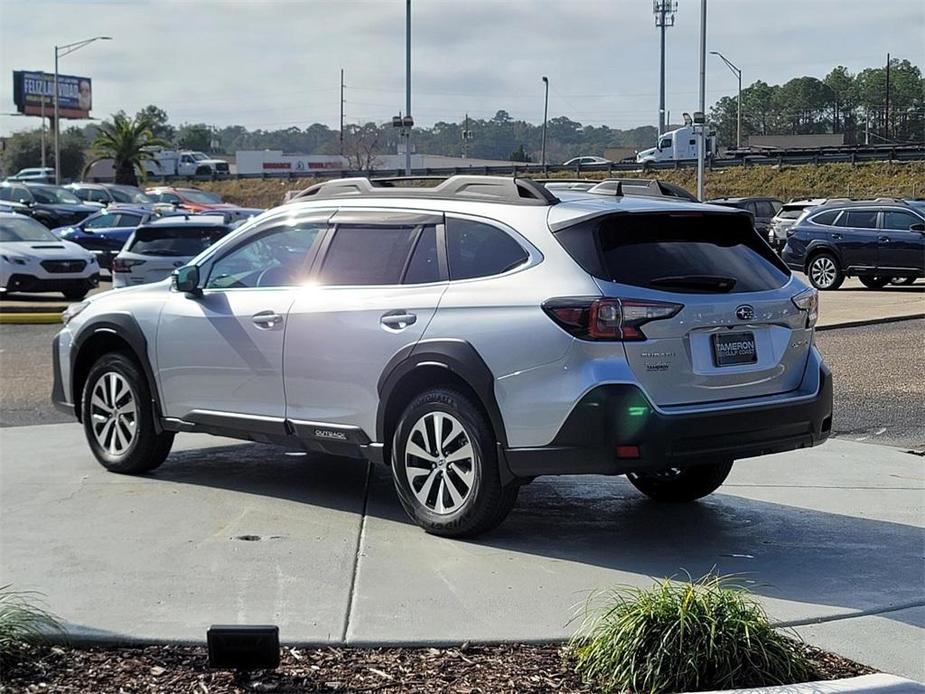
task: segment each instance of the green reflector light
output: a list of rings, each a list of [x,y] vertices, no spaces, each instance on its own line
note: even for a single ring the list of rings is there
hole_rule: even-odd
[[[637,417],[646,415],[648,411],[648,406],[630,406],[628,409],[629,416]]]

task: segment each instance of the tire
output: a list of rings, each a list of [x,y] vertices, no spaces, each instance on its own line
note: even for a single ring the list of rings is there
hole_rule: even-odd
[[[154,411],[149,386],[143,373],[135,361],[125,353],[113,352],[101,356],[90,369],[82,393],[82,417],[85,434],[92,452],[101,465],[111,472],[127,474],[141,474],[151,471],[163,463],[170,451],[175,435],[171,432],[156,433],[154,421]],[[113,387],[115,389],[116,419],[112,418]]]
[[[87,294],[89,290],[86,288],[82,288],[80,289],[71,289],[63,291],[62,293],[66,299],[74,301],[79,301],[83,299]]]
[[[892,285],[901,286],[909,286],[914,284],[917,278],[913,277],[893,277],[890,282]]]
[[[871,289],[881,289],[891,282],[892,278],[885,276],[859,276],[859,279],[863,285]]]
[[[834,255],[827,252],[821,252],[810,259],[806,269],[806,273],[813,287],[822,291],[838,289],[844,281],[845,277]]]
[[[400,419],[392,441],[392,465],[393,479],[400,502],[411,519],[428,533],[452,538],[473,537],[493,529],[505,519],[516,501],[519,487],[516,483],[501,484],[494,434],[487,417],[465,394],[451,388],[436,388],[420,394],[407,406]],[[436,442],[438,422],[443,442]]]
[[[722,485],[730,473],[733,464],[732,460],[717,463],[700,465],[682,469],[671,468],[662,472],[628,473],[627,478],[638,490],[655,501],[664,502],[690,502],[709,495]]]

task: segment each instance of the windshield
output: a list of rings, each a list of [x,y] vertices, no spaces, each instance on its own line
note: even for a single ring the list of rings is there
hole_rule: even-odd
[[[66,189],[58,187],[49,186],[47,187],[31,187],[30,190],[37,202],[48,204],[62,203],[69,204],[81,204],[81,200],[75,195]]]
[[[195,189],[180,189],[179,192],[188,200],[192,202],[204,204],[210,204],[221,203],[222,199],[219,195]]]
[[[195,152],[191,154],[192,158],[197,161],[203,161],[208,159],[208,157],[204,154],[200,152]]]
[[[144,255],[174,257],[192,257],[197,255],[208,247],[227,232],[224,228],[211,227],[207,228],[189,226],[180,228],[146,228],[138,229],[125,250],[132,253]]]
[[[150,203],[155,201],[139,189],[131,186],[124,186],[116,187],[114,186],[109,188],[111,195],[117,202],[124,203]]]
[[[30,218],[24,217],[20,218],[4,217],[0,219],[0,242],[58,242],[59,240],[42,224]]]

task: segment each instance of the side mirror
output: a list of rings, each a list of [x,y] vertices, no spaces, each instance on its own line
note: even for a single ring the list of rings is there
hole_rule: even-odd
[[[194,265],[187,265],[177,269],[172,274],[172,288],[177,291],[185,293],[189,295],[201,295],[202,291],[199,285],[200,280],[198,267]]]
[[[925,223],[917,223],[910,226],[910,230],[914,231],[925,232]]]

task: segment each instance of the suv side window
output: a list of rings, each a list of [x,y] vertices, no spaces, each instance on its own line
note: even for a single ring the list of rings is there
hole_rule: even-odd
[[[421,231],[421,225],[409,225],[341,224],[336,227],[334,236],[326,253],[319,275],[319,282],[324,285],[338,286],[361,285],[392,285],[401,284],[412,249]]]
[[[877,229],[877,210],[847,210],[839,220],[838,226],[865,229]]]
[[[109,228],[118,226],[117,214],[112,213],[103,213],[98,216],[88,220],[83,226],[86,229]]]
[[[813,216],[810,221],[815,224],[829,226],[833,225],[840,211],[838,210],[830,210]]]
[[[448,217],[446,221],[447,253],[451,281],[496,275],[513,269],[527,261],[529,256],[526,250],[506,232],[489,224],[463,219]]]
[[[114,226],[125,227],[133,227],[141,224],[141,219],[140,215],[125,213],[119,215],[118,223]]]
[[[440,273],[437,250],[436,227],[428,224],[421,232],[411,256],[403,280],[403,284],[420,284],[440,281]]]
[[[253,288],[296,286],[304,280],[307,274],[306,261],[315,244],[319,242],[322,232],[327,226],[323,223],[313,222],[275,228],[252,239],[214,262],[206,285],[207,289]]]
[[[891,210],[884,212],[883,223],[883,228],[893,230],[909,230],[912,225],[924,223],[921,219],[911,213],[904,211]]]
[[[756,216],[764,218],[769,218],[774,217],[775,211],[770,201],[759,201],[755,203],[756,205]]]

